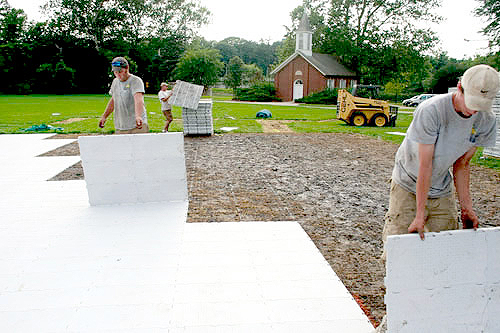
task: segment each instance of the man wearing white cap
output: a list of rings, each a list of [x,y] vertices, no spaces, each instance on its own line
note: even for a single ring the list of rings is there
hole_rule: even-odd
[[[161,103],[161,110],[164,115],[166,119],[166,122],[164,128],[161,132],[168,132],[169,126],[172,121],[173,121],[172,108],[171,104],[167,103],[172,94],[172,90],[168,90],[168,86],[167,83],[163,82],[162,81],[160,90],[158,94],[158,97]]]
[[[113,81],[109,92],[111,97],[103,114],[99,122],[99,127],[103,128],[107,118],[114,110],[114,120],[115,130],[117,134],[149,133],[144,98],[145,91],[142,79],[134,75],[129,72],[129,62],[123,57],[117,57],[112,60],[112,68],[115,78]]]
[[[470,161],[478,147],[494,146],[496,141],[496,120],[491,108],[494,99],[500,88],[499,73],[488,65],[477,65],[468,69],[458,83],[456,92],[436,96],[420,104],[414,113],[414,117],[403,142],[397,151],[392,177],[389,209],[385,217],[383,236],[384,244],[388,235],[418,232],[423,241],[425,232],[438,232],[444,230],[458,229],[458,216],[453,193],[453,179],[460,205],[461,219],[464,228],[478,228],[479,221],[473,209],[469,188],[470,174]]]

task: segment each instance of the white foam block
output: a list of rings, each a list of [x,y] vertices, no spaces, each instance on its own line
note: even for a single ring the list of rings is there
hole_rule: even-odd
[[[104,205],[130,203],[181,201],[187,201],[187,184],[184,157],[183,133],[163,133],[160,134],[120,135],[104,136],[85,136],[79,137],[80,151],[89,198],[90,205]]]
[[[200,101],[201,96],[203,92],[204,88],[203,86],[177,80],[168,103],[174,105],[193,109],[197,109]]]
[[[421,241],[418,235],[405,235],[389,236],[386,245],[387,257],[386,270],[386,292],[385,301],[387,308],[388,332],[498,332],[500,325],[500,228],[485,228],[477,230],[459,230],[436,233],[426,233],[425,241]]]
[[[179,266],[178,279],[174,297],[172,326],[184,327],[186,332],[330,332],[354,333],[373,332],[373,327],[353,298],[300,225],[295,222],[226,222],[222,223],[186,223]]]
[[[46,182],[38,170],[41,166],[52,174],[58,173],[74,162],[62,157],[39,158],[33,156],[64,142],[60,140],[42,140],[43,136],[0,136],[0,147],[16,147],[20,153],[15,157],[0,156],[0,170],[9,172],[0,172],[0,302],[0,332],[175,332],[334,332],[351,333],[372,332],[373,327],[306,233],[297,222],[185,223],[189,201],[93,206],[89,208],[84,181]],[[500,289],[491,287],[492,302],[500,302]],[[10,166],[14,161],[22,178]]]

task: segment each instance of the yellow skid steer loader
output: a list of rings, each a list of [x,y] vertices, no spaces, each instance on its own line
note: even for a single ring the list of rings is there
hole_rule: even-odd
[[[356,126],[373,125],[378,127],[389,126],[395,126],[399,107],[390,105],[387,101],[358,97],[352,95],[346,90],[342,89],[338,90],[337,113],[337,119],[343,120],[348,124]]]

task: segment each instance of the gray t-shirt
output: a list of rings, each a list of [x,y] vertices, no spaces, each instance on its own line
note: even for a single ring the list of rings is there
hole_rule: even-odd
[[[496,122],[495,115],[491,112],[478,112],[468,118],[461,117],[455,110],[452,101],[452,93],[436,96],[422,103],[414,112],[414,118],[408,130],[407,135],[396,154],[392,178],[397,183],[410,192],[415,193],[419,162],[418,157],[418,144],[435,144],[434,150],[431,185],[429,192],[429,198],[436,198],[451,195],[451,185],[452,177],[449,170],[456,160],[466,153],[470,148],[479,146],[486,147],[495,145],[496,137]]]
[[[127,80],[123,82],[116,78],[113,81],[109,92],[114,101],[114,121],[115,129],[122,130],[129,130],[136,127],[135,114],[135,107],[134,96],[136,92],[145,93],[144,85],[142,79],[130,73],[130,77]],[[144,109],[142,116],[143,123],[147,123],[146,109]]]

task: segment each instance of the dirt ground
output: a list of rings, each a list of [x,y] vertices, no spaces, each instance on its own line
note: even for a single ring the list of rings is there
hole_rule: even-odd
[[[295,221],[299,222],[345,285],[370,316],[376,325],[385,314],[384,295],[384,266],[378,259],[382,250],[381,236],[384,215],[388,207],[389,181],[398,145],[360,135],[346,134],[298,134],[281,132],[274,134],[228,134],[205,137],[185,137],[185,151],[189,193],[188,222],[261,221]],[[497,200],[500,194],[500,173],[489,169],[473,166],[471,174],[471,190],[476,210],[483,226],[500,226],[500,213]],[[83,179],[83,172],[79,163],[56,176],[51,180]],[[75,142],[44,155],[79,155],[78,146]]]

